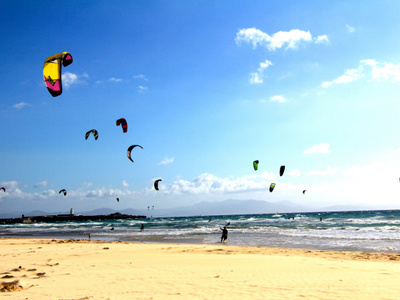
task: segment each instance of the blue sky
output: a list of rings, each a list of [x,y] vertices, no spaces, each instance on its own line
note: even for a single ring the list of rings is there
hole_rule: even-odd
[[[339,205],[379,206],[383,208],[400,208],[400,141],[399,137],[400,93],[400,3],[394,1],[313,1],[252,1],[45,1],[1,1],[0,52],[1,58],[0,89],[0,184],[7,192],[0,191],[0,211],[28,213],[32,210],[68,211],[72,206],[76,212],[104,207],[117,209],[132,208],[142,209],[152,204],[157,208],[168,208],[206,201],[221,201],[227,199],[254,199],[272,202],[287,200],[299,204],[316,207]],[[42,69],[46,57],[66,50],[73,56],[74,62],[63,69],[63,95],[53,98],[44,86]],[[128,132],[124,133],[114,122],[122,117],[128,121]],[[133,164],[126,156],[126,149],[135,143],[144,147],[133,150]],[[99,139],[83,139],[87,130],[98,129]],[[253,171],[252,162],[257,159],[261,162],[258,171]],[[159,191],[154,190],[153,181],[162,178]],[[283,178],[278,174],[280,165],[287,165]],[[278,185],[272,194],[267,190],[272,181]],[[66,197],[57,194],[60,188],[69,191]]]

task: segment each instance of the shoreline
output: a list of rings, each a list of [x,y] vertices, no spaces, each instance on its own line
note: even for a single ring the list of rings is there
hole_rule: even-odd
[[[169,299],[173,298],[198,299],[280,299],[293,298],[322,299],[398,299],[400,292],[398,281],[400,277],[400,253],[393,254],[381,253],[290,249],[224,245],[149,243],[135,243],[115,241],[15,238],[0,238],[0,276],[1,290],[12,299]]]
[[[154,241],[126,241],[114,240],[92,239],[58,238],[4,237],[0,237],[0,245],[2,245],[4,241],[10,241],[14,244],[18,244],[17,242],[18,240],[27,242],[18,243],[21,244],[110,244],[133,245],[151,245],[166,246],[170,247],[175,246],[179,247],[192,246],[195,248],[216,247],[221,248],[231,254],[245,250],[250,254],[256,253],[259,254],[276,254],[280,253],[297,254],[308,256],[317,256],[327,258],[333,256],[334,258],[364,260],[370,261],[373,260],[387,260],[393,262],[400,263],[400,252],[385,252],[363,251],[341,250],[332,250],[295,248],[273,247],[257,246],[231,245],[224,243],[217,242],[213,244],[205,243],[199,243],[191,242],[188,240]]]
[[[225,243],[221,243],[219,240],[220,236],[217,234],[214,242],[207,242],[199,238],[150,238],[137,238],[133,239],[124,237],[108,237],[92,235],[90,241],[87,236],[77,235],[61,235],[57,236],[53,235],[46,235],[34,236],[22,235],[20,236],[0,236],[0,240],[4,239],[51,240],[62,240],[67,241],[71,240],[76,241],[87,242],[94,241],[103,243],[112,242],[134,244],[154,244],[185,245],[219,246],[220,245],[227,247],[243,247],[254,248],[277,249],[288,249],[304,251],[329,252],[363,253],[378,254],[393,255],[400,254],[400,252],[392,249],[382,250],[368,250],[364,249],[360,250],[355,250],[347,248],[337,249],[332,249],[320,247],[307,247],[303,246],[293,247],[288,247],[262,244],[258,245],[245,245],[236,243],[229,240]]]

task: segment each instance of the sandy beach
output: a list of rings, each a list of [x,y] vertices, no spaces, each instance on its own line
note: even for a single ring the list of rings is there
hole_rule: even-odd
[[[321,251],[231,246],[222,244],[210,245],[176,244],[143,244],[78,240],[58,240],[2,238],[0,242],[1,251],[0,256],[1,297],[7,299],[257,299],[400,299],[400,254]]]

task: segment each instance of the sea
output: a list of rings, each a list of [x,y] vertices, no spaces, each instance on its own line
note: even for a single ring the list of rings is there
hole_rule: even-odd
[[[92,240],[97,240],[131,242],[190,244],[221,244],[221,229],[226,225],[228,230],[228,238],[224,245],[287,248],[314,250],[360,251],[393,253],[400,252],[400,210],[381,210],[377,211],[354,211],[264,214],[176,217],[96,221],[74,222],[40,223],[8,224],[0,225],[0,237],[43,238],[66,239],[88,239],[90,234]]]

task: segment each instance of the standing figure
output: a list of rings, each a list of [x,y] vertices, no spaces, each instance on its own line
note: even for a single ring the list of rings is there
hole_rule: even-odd
[[[226,241],[228,236],[228,231],[225,225],[224,228],[219,228],[222,230],[221,243]]]

